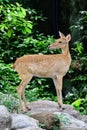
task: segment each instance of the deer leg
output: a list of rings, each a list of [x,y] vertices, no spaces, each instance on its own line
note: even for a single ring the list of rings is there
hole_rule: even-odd
[[[23,100],[25,104],[25,106],[27,110],[31,110],[28,106],[28,105],[25,94],[25,88],[24,91],[22,92],[24,92],[22,96]]]
[[[24,109],[24,105],[22,99],[22,95],[23,87],[25,86],[23,82],[23,79],[17,89],[18,97],[19,97],[20,107],[21,111],[24,111],[25,107]]]
[[[31,75],[30,76],[24,75],[24,76],[22,76],[22,79],[20,85],[18,86],[17,91],[19,98],[21,110],[24,111],[25,107],[28,108],[28,105],[25,97],[25,94],[24,95],[25,88],[29,81],[31,80],[32,77]],[[23,104],[23,101],[24,101],[24,104]],[[22,101],[23,98],[23,101]],[[24,106],[25,105],[25,106]]]
[[[62,81],[63,77],[61,76],[55,76],[53,80],[55,85],[56,91],[57,93],[58,103],[61,108],[63,107],[62,96]]]

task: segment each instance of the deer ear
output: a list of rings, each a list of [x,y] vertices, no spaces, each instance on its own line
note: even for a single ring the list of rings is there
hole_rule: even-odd
[[[69,33],[66,37],[66,41],[69,42],[71,39],[71,35]]]
[[[65,37],[65,35],[59,31],[59,36],[61,37]]]

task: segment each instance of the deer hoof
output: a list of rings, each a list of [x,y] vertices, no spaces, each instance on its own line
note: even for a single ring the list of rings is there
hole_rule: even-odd
[[[29,111],[32,109],[27,106],[26,109]]]
[[[62,106],[62,110],[65,110],[64,106],[63,108]]]
[[[66,110],[65,109],[65,108],[61,106],[60,108],[59,106],[60,111]]]
[[[32,108],[27,108],[28,111],[32,110],[30,109]]]
[[[61,106],[58,102],[59,107],[61,110],[65,110],[65,106],[64,108],[62,104]]]

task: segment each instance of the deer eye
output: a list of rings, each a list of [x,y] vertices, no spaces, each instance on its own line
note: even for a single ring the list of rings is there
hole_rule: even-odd
[[[62,41],[59,41],[59,43],[62,43]]]

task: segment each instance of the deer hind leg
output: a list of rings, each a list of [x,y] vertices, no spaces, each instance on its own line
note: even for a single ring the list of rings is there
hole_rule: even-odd
[[[61,108],[63,108],[62,95],[62,81],[63,77],[58,75],[59,76],[55,76],[53,80],[55,85],[56,91],[57,93],[58,103]]]
[[[25,108],[29,110],[28,106],[24,92],[25,90],[25,88],[29,81],[31,80],[32,76],[33,75],[25,75],[27,74],[21,76],[21,82],[17,89],[17,91],[19,98],[20,103],[20,107],[22,111],[25,111]],[[24,100],[24,104],[23,102]]]

